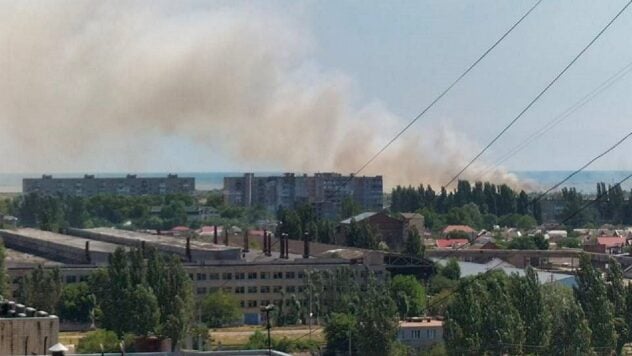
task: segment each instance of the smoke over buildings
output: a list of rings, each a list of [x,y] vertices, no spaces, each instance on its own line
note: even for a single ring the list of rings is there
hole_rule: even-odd
[[[349,95],[353,85],[343,74],[320,69],[310,56],[313,41],[300,25],[269,11],[238,7],[185,11],[173,8],[183,3],[157,3],[97,2],[19,2],[0,4],[0,150],[2,161],[0,172],[79,171],[116,167],[120,170],[143,170],[152,156],[154,170],[171,171],[178,157],[161,161],[160,142],[174,137],[199,145],[209,152],[221,152],[247,171],[251,165],[277,167],[290,171],[335,171],[349,173],[357,169],[410,119],[397,117],[378,103],[368,103],[362,107],[351,106]],[[435,118],[421,125],[416,125],[362,173],[384,175],[386,185],[427,183],[437,185],[445,183],[471,155],[472,147],[464,136]],[[518,185],[517,178],[497,168],[488,176],[494,181]],[[473,178],[487,168],[482,163],[473,167],[464,178]],[[155,161],[165,165],[156,170]]]

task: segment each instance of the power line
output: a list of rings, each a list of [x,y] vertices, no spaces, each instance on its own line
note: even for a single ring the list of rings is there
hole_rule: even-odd
[[[595,157],[589,161],[581,167],[570,174],[559,182],[552,186],[532,201],[535,203],[543,198],[547,194],[557,188],[561,185],[586,168],[594,162],[607,154],[613,150],[626,140],[632,135],[632,131],[631,131],[613,145],[606,150]]]
[[[353,174],[356,175],[361,172],[369,165],[393,143],[406,131],[440,100],[458,83],[496,47],[543,1],[539,0],[516,22],[490,47],[462,73],[427,106],[414,118],[389,141]]]
[[[507,131],[544,95],[567,71],[601,36],[628,7],[632,2],[632,0],[629,0],[623,7],[597,34],[566,66],[562,71],[557,74],[551,82],[542,89],[516,117],[511,121],[473,158],[454,176],[451,179],[445,186],[447,187],[457,179],[501,137]]]
[[[504,155],[492,166],[479,175],[475,180],[479,180],[486,175],[492,170],[514,156],[525,148],[530,144],[545,134],[570,117],[574,113],[608,89],[632,71],[632,62],[630,62],[607,79],[568,108],[548,122],[538,130],[534,132],[529,136],[511,149]]]

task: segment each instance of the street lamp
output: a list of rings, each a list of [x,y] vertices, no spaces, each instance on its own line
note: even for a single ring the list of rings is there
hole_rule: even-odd
[[[271,337],[270,332],[271,328],[270,317],[270,312],[274,310],[275,306],[272,304],[268,304],[268,305],[261,308],[262,312],[266,313],[267,328],[268,342],[268,353],[270,356],[272,355],[271,350]]]

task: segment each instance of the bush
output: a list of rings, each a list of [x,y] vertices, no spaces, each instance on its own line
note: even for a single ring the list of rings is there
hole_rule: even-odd
[[[300,339],[296,340],[285,337],[279,339],[273,337],[271,340],[271,345],[273,350],[284,352],[313,351],[317,350],[319,345],[317,341],[306,339]],[[250,350],[262,350],[268,348],[267,337],[262,331],[258,330],[253,335],[252,334],[244,348]]]
[[[120,341],[117,336],[113,331],[102,329],[98,329],[88,333],[82,338],[79,341],[76,351],[79,353],[90,353],[111,352],[120,352]],[[101,350],[101,345],[103,345],[103,350]]]

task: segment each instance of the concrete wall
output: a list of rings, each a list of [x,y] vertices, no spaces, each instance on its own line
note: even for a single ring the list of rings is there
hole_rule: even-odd
[[[59,324],[59,319],[56,317],[28,317],[24,318],[0,318],[0,355],[26,355],[37,354],[44,355],[48,353],[47,349],[58,342]]]

